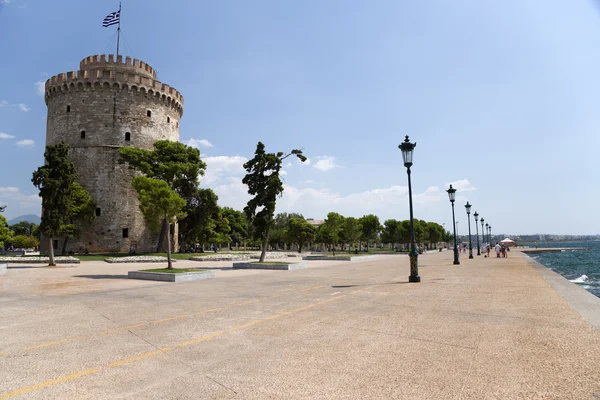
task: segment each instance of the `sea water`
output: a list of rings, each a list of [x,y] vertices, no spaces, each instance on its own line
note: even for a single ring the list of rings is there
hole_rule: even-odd
[[[600,241],[594,241],[592,242],[574,242],[564,243],[545,242],[539,243],[538,247],[543,248],[573,248],[590,249],[588,250],[567,250],[559,252],[552,252],[529,255],[540,263],[597,296],[600,297]]]

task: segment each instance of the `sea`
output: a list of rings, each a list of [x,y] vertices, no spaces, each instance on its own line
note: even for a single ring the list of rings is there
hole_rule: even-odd
[[[573,251],[567,250],[559,252],[552,252],[529,255],[534,259],[550,269],[595,295],[600,297],[600,241],[590,241],[586,242],[568,242],[554,243],[542,242],[538,244],[538,248],[581,248],[590,250]]]

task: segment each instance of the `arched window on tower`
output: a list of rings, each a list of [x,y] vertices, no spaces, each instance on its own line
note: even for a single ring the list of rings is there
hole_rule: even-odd
[[[125,141],[130,141],[131,137],[131,133],[130,132],[126,132],[125,135]]]
[[[70,111],[70,105],[67,105],[66,110],[67,113],[71,112]]]
[[[86,135],[85,129],[84,131],[83,129],[80,133],[80,135],[81,139],[85,139]]]
[[[167,117],[167,123],[170,123],[170,117]]]
[[[147,117],[151,117],[152,115],[152,111],[151,110],[147,110]]]

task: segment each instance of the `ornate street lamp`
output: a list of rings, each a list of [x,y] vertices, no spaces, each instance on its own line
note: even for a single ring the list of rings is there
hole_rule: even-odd
[[[469,242],[469,259],[473,259],[472,244],[470,226],[470,218],[471,206],[468,201],[467,204],[465,206],[468,218],[468,222]]]
[[[478,219],[479,215],[476,211],[474,214],[476,228],[477,246],[477,255],[479,256],[481,255],[480,250],[480,246],[478,232]]]
[[[458,256],[458,251],[456,233],[456,228],[455,217],[454,206],[456,189],[453,189],[452,185],[451,184],[449,188],[447,191],[452,207],[453,222],[454,232],[454,260],[453,264],[455,265],[459,265],[460,264]]]
[[[493,241],[491,231],[492,233],[492,228],[490,224],[489,229],[490,244],[492,241]]]
[[[486,228],[487,241],[490,245],[491,247],[491,243],[489,233],[489,224],[487,223],[485,224]]]
[[[410,264],[410,271],[409,282],[420,282],[420,277],[418,273],[418,252],[416,246],[413,212],[411,177],[411,167],[413,163],[413,153],[416,143],[410,143],[408,134],[406,135],[404,141],[397,147],[401,148],[404,164],[407,169],[409,194],[410,223],[411,229],[411,249],[409,254]]]

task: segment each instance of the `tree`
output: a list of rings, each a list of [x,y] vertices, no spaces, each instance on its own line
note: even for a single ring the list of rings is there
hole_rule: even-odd
[[[71,196],[69,200],[67,220],[75,227],[72,233],[66,233],[63,243],[62,254],[65,255],[68,239],[76,237],[80,234],[81,229],[77,224],[85,224],[94,221],[96,216],[95,213],[96,205],[93,199],[89,195],[87,191],[76,182],[73,182],[71,186]]]
[[[161,140],[154,143],[154,150],[149,150],[132,147],[120,147],[119,152],[119,163],[127,163],[131,169],[137,170],[147,177],[164,181],[182,198],[187,200],[195,196],[198,183],[199,176],[203,175],[207,165],[200,159],[200,150],[181,143],[165,140]],[[163,220],[163,226],[160,232],[159,241],[157,245],[157,253],[162,247],[168,224]]]
[[[245,217],[243,213],[228,207],[222,208],[223,216],[227,219],[230,228],[229,235],[233,243],[244,243],[248,236],[248,224]]]
[[[4,249],[4,246],[5,242],[13,236],[13,233],[9,227],[6,218],[2,215],[0,215],[0,250]]]
[[[404,220],[400,222],[399,235],[399,242],[405,244],[411,243],[411,227],[410,220]]]
[[[38,225],[32,222],[25,221],[21,221],[17,223],[10,226],[10,228],[14,235],[17,235],[32,236],[32,235],[38,226]]]
[[[304,245],[314,240],[315,236],[315,231],[314,227],[307,222],[304,218],[297,217],[288,219],[287,226],[286,235],[289,240],[294,243],[298,244],[299,248],[298,252],[301,253]]]
[[[340,239],[343,243],[347,243],[350,245],[354,245],[360,239],[362,230],[362,226],[359,221],[359,220],[353,217],[344,218],[342,231],[340,233]]]
[[[279,213],[275,215],[272,228],[271,229],[269,237],[269,244],[273,246],[274,245],[280,246],[278,245],[289,243],[288,236],[286,235],[286,231],[288,228],[288,223],[290,219],[294,218],[298,218],[305,219],[301,214],[293,213]]]
[[[389,219],[384,222],[382,233],[381,240],[386,243],[400,243],[400,237],[401,225],[400,221],[393,219]]]
[[[67,159],[69,147],[62,143],[47,146],[44,154],[45,165],[39,168],[33,173],[32,182],[40,190],[39,194],[42,199],[42,214],[40,228],[41,233],[48,239],[49,247],[49,266],[55,266],[53,243],[53,238],[73,234],[74,226],[69,220],[69,210],[73,188],[77,175],[74,165]]]
[[[369,249],[369,243],[371,240],[375,240],[378,234],[381,229],[381,226],[378,217],[372,214],[362,216],[359,220],[362,226],[362,239],[367,242],[367,249]]]
[[[344,217],[340,214],[333,212],[328,213],[323,225],[321,226],[322,234],[321,238],[326,241],[322,242],[332,246],[332,251],[335,256],[335,248],[340,240],[340,234],[344,227]]]
[[[282,152],[274,153],[266,153],[264,143],[258,142],[254,158],[243,164],[247,172],[242,182],[248,186],[248,193],[254,197],[250,200],[244,210],[255,229],[255,236],[262,238],[262,249],[259,262],[264,262],[267,247],[269,240],[269,234],[272,226],[276,203],[276,198],[283,193],[284,188],[280,177],[280,173],[283,160],[290,156],[296,156],[302,162],[306,161],[306,157],[303,155],[302,150],[295,149],[286,155]]]
[[[183,210],[187,203],[177,193],[170,188],[168,184],[164,181],[143,176],[139,176],[133,179],[132,185],[138,194],[140,205],[140,209],[151,230],[158,231],[161,227],[162,222],[166,220],[168,225],[177,218],[184,218],[186,215]],[[170,228],[167,231],[167,247],[168,269],[172,269],[170,232]]]
[[[24,235],[17,235],[7,240],[14,248],[27,248],[25,249],[33,248],[37,247],[39,244],[39,240],[34,237],[32,237]]]

